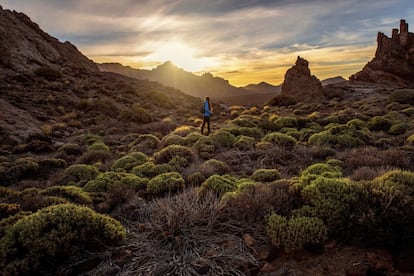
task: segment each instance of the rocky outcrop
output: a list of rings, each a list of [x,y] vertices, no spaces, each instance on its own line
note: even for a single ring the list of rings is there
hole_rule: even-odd
[[[322,95],[322,87],[321,83],[318,78],[311,74],[308,61],[298,56],[297,60],[294,66],[292,67],[286,72],[284,81],[282,85],[282,90],[281,94],[285,96],[289,96],[294,98],[298,100],[312,100],[319,99]]]
[[[32,22],[25,14],[0,8],[0,70],[6,74],[19,73],[30,73],[34,70],[43,67],[49,67],[59,71],[64,71],[65,73],[98,71],[96,64],[80,53],[76,47],[69,42],[62,43],[41,30],[38,25]]]
[[[390,38],[380,32],[378,33],[377,40],[377,48],[375,56],[369,63],[364,66],[363,70],[350,77],[350,80],[363,81],[384,84],[395,84],[406,87],[407,86],[414,86],[414,33],[410,33],[408,30],[408,25],[403,18],[400,22],[400,30],[396,29],[392,29],[392,37]]]

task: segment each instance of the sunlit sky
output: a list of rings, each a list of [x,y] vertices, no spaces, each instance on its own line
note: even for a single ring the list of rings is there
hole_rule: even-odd
[[[25,13],[46,32],[62,41],[70,41],[83,53],[95,62],[116,62],[136,68],[151,69],[166,61],[171,61],[179,67],[197,74],[208,72],[228,80],[235,86],[242,86],[263,81],[276,85],[282,83],[286,70],[293,65],[298,54],[308,60],[313,74],[322,79],[340,75],[346,78],[360,70],[375,55],[377,31],[381,31],[390,37],[392,28],[399,28],[399,20],[404,17],[410,25],[410,32],[414,25],[414,0],[227,0],[30,0],[0,0],[0,4],[5,9],[12,9]]]

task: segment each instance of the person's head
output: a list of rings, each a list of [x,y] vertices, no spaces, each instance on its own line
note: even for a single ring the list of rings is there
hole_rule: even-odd
[[[207,97],[206,95],[205,100],[209,102],[210,101],[210,97],[208,95]]]

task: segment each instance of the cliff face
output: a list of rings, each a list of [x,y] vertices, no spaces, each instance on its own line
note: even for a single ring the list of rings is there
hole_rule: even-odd
[[[282,95],[290,96],[302,100],[308,100],[319,99],[322,95],[322,87],[321,83],[317,77],[311,74],[308,61],[298,56],[297,60],[294,66],[287,70],[284,81],[282,85]]]
[[[0,68],[5,74],[20,73],[28,73],[40,67],[50,67],[68,73],[76,71],[83,72],[94,72],[98,71],[97,67],[94,62],[90,60],[79,52],[75,46],[68,42],[62,43],[44,32],[24,14],[15,11],[5,10],[0,5]]]
[[[363,69],[363,70],[350,77],[351,80],[364,81],[383,84],[397,84],[403,86],[414,86],[414,33],[408,32],[408,25],[404,20],[400,20],[400,29],[393,29],[391,39],[379,31],[377,38],[377,48],[375,56]]]

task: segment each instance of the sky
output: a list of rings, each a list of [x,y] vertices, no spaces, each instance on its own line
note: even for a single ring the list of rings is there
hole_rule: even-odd
[[[391,28],[398,28],[400,19],[405,19],[414,29],[414,0],[408,0],[150,0],[0,0],[0,4],[5,9],[15,10],[26,14],[46,32],[62,41],[70,41],[84,54],[96,62],[115,62],[141,69],[151,69],[169,60],[182,69],[199,74],[209,72],[216,76],[229,80],[232,85],[243,86],[264,81],[276,85],[283,83],[285,73],[295,62],[298,55],[309,61],[311,72],[321,80],[332,77],[339,76],[346,78],[359,71],[375,54],[377,33],[382,32],[391,37]]]

